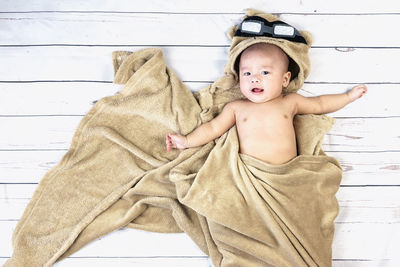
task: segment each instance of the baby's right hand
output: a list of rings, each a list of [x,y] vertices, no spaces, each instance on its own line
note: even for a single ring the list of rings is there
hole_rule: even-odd
[[[166,137],[166,141],[167,151],[171,151],[174,148],[180,149],[184,149],[187,148],[187,139],[185,136],[176,134],[169,133]]]

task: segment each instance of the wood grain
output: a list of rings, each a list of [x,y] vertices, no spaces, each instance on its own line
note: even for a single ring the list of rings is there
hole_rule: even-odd
[[[149,0],[133,4],[126,0],[115,0],[111,2],[105,1],[87,0],[78,4],[72,3],[68,0],[49,0],[31,1],[27,2],[23,0],[3,0],[1,7],[3,12],[40,12],[44,11],[59,12],[68,12],[72,11],[85,12],[130,12],[163,13],[238,13],[242,13],[245,9],[250,7],[268,12],[275,13],[289,12],[290,13],[326,13],[333,14],[338,13],[342,14],[367,13],[395,13],[400,11],[400,4],[391,0],[383,0],[378,3],[373,0],[358,0],[350,2],[346,0],[327,1],[311,0],[304,0],[300,1],[296,0],[277,1],[271,0],[247,0],[245,4],[242,0],[229,0],[229,4],[223,1],[205,0],[201,1],[171,0],[167,2],[163,0]]]

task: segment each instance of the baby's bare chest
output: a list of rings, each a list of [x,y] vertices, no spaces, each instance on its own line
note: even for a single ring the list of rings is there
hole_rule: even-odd
[[[296,149],[296,142],[295,133],[293,125],[293,111],[289,108],[282,107],[282,105],[276,106],[259,106],[253,105],[248,108],[246,107],[235,114],[236,122],[236,127],[239,138],[240,148],[240,152],[249,155],[266,162],[274,164],[278,164],[286,162],[297,154]]]
[[[293,120],[293,116],[289,110],[273,108],[248,108],[242,110],[236,114],[236,123],[251,126],[257,127],[262,127],[266,125],[285,124],[292,124]]]
[[[249,107],[242,110],[236,114],[236,126],[239,134],[243,137],[261,136],[264,135],[268,136],[291,135],[293,132],[293,116],[290,110],[286,110],[283,108],[278,108],[274,107],[270,108],[253,108]]]

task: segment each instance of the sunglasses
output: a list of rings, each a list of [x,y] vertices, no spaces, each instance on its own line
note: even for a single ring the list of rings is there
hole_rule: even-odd
[[[235,33],[234,36],[248,37],[263,36],[285,39],[290,41],[307,44],[305,38],[301,35],[299,31],[292,26],[286,23],[279,21],[270,22],[263,18],[258,16],[249,16],[242,21]]]

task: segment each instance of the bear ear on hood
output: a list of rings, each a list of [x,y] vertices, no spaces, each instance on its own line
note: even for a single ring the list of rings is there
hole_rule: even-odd
[[[233,26],[228,30],[227,35],[230,40],[232,40],[235,33],[237,29],[237,26]]]
[[[265,16],[265,13],[261,11],[254,9],[249,8],[245,10],[245,14],[246,14],[241,20],[241,21],[247,17],[250,16],[257,16],[259,14],[264,14]],[[232,40],[236,31],[238,27],[238,25],[234,25],[236,26],[233,26],[228,30],[227,35],[230,40]],[[237,23],[240,24],[240,23],[241,22]]]
[[[262,11],[250,8],[246,8],[248,9],[245,9],[245,14],[248,16],[256,16],[262,14],[266,15],[265,14],[265,12],[262,12]]]
[[[300,31],[301,35],[303,36],[306,41],[308,46],[311,47],[312,45],[312,36],[310,32],[306,31]]]

